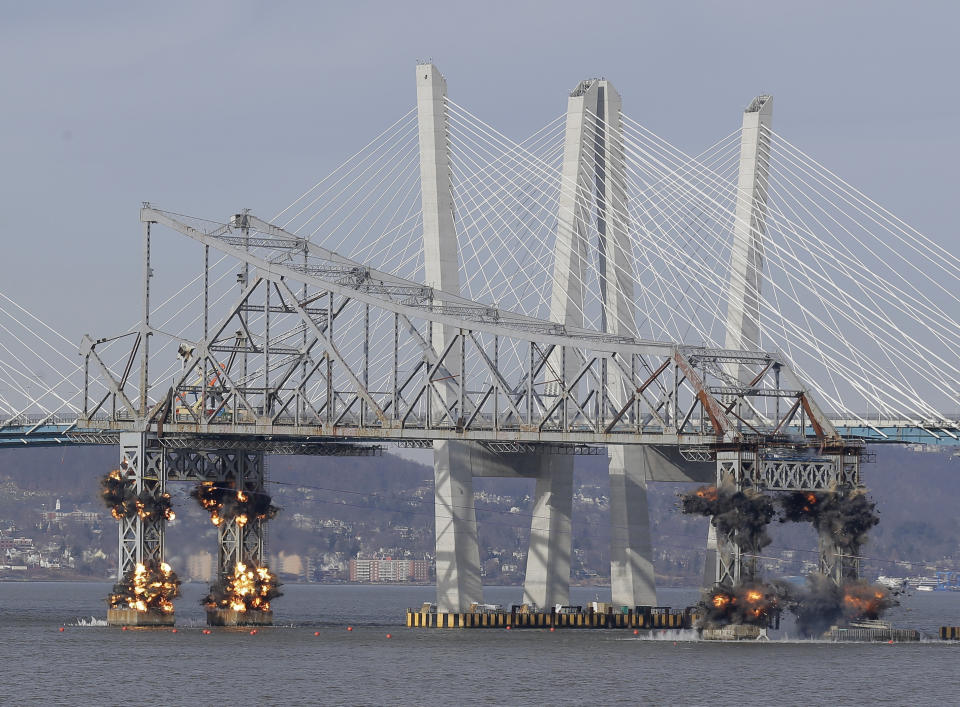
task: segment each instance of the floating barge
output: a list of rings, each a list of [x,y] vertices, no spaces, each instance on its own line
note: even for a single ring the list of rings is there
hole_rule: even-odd
[[[107,625],[112,626],[151,627],[169,627],[174,625],[175,621],[174,613],[154,610],[143,611],[127,608],[107,608]]]
[[[471,611],[460,613],[437,612],[435,606],[428,603],[419,609],[406,609],[406,626],[418,628],[530,628],[658,629],[690,629],[695,627],[700,617],[693,607],[677,610],[667,607],[638,606],[633,608],[623,607],[618,611],[607,605],[598,603],[586,607],[578,606],[565,606],[547,611],[539,611],[525,605],[515,605],[508,611],[487,606],[475,606]]]
[[[837,642],[916,642],[920,640],[920,632],[914,629],[895,629],[886,621],[864,621],[852,623],[848,626],[844,627],[833,626],[824,637]]]

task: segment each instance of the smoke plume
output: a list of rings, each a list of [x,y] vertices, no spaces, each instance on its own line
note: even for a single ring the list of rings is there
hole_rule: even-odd
[[[782,513],[780,522],[793,522],[810,521],[821,536],[827,538],[838,547],[847,551],[857,551],[866,541],[869,530],[879,523],[879,517],[875,510],[876,504],[868,499],[864,490],[856,490],[845,496],[833,491],[796,491],[783,493],[778,498]]]
[[[774,502],[768,497],[751,489],[737,490],[731,483],[719,486],[702,486],[689,493],[681,495],[681,508],[683,513],[711,516],[715,526],[720,533],[732,536],[740,547],[758,550],[772,542],[765,529],[775,515]]]
[[[238,524],[244,525],[251,520],[268,520],[274,517],[279,509],[271,503],[271,498],[267,493],[236,490],[227,482],[216,484],[211,481],[204,481],[193,489],[190,494],[206,510],[210,512],[212,522],[217,525],[224,521],[236,520]]]
[[[842,625],[855,620],[880,618],[886,610],[899,604],[886,588],[859,580],[849,580],[840,587],[824,575],[812,574],[807,577],[806,586],[800,587],[784,582],[774,583],[781,598],[781,604],[795,615],[799,631],[806,637],[819,637],[833,625]]]
[[[171,495],[167,493],[155,494],[146,489],[142,490],[140,494],[135,493],[133,480],[125,476],[121,470],[112,470],[101,479],[101,497],[113,517],[118,520],[135,516],[139,516],[143,520],[157,520],[163,518],[167,520],[173,520],[176,516],[172,509]]]
[[[709,627],[719,627],[732,624],[744,624],[768,627],[779,614],[781,601],[781,597],[777,587],[758,583],[749,583],[733,587],[720,585],[705,591],[698,605],[703,617],[701,625]]]

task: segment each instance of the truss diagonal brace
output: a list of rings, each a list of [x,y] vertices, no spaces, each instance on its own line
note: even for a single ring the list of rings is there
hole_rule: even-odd
[[[737,432],[717,400],[713,398],[704,386],[702,381],[690,363],[680,352],[676,351],[674,355],[674,360],[679,368],[680,368],[695,391],[696,395],[708,416],[717,435],[723,437],[730,432]]]
[[[363,385],[343,358],[331,339],[312,319],[281,276],[278,281],[270,278],[279,287],[283,288],[304,323],[323,344],[327,354],[336,360],[346,373],[358,394],[366,403],[382,423],[386,425],[388,421],[385,413],[370,395]]]
[[[84,335],[81,344],[81,349],[88,357],[92,357],[106,380],[108,386],[113,394],[119,397],[123,404],[130,412],[133,419],[137,419],[139,414],[123,391],[119,388],[118,383],[108,368],[94,349],[94,342],[89,336]]]

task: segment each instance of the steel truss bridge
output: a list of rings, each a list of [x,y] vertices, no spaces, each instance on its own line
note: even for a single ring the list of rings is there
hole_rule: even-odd
[[[472,492],[473,476],[524,476],[538,479],[525,597],[541,606],[562,603],[567,593],[572,456],[610,451],[614,601],[628,605],[655,603],[645,490],[648,480],[709,480],[759,489],[855,490],[867,441],[960,445],[960,396],[960,331],[955,318],[960,260],[860,193],[772,130],[772,97],[760,95],[744,110],[742,127],[697,156],[686,155],[627,116],[610,81],[582,81],[568,98],[567,112],[524,141],[512,141],[448,98],[445,79],[430,64],[417,66],[417,106],[276,216],[263,220],[247,209],[208,221],[143,204],[141,219],[144,249],[140,323],[116,336],[82,338],[78,366],[64,337],[3,294],[1,327],[9,338],[2,367],[0,447],[116,443],[136,492],[163,493],[167,481],[216,481],[263,493],[263,454],[377,455],[387,443],[435,450],[438,602],[457,611],[480,598],[475,513],[454,499]],[[122,520],[119,571],[163,557],[163,521]],[[263,523],[220,526],[220,575],[238,561],[263,562]],[[710,538],[718,550],[710,581],[738,582],[754,574],[758,548],[742,547],[736,537]],[[858,572],[857,558],[821,546],[821,571],[840,581]],[[158,261],[197,275],[164,281],[153,272]]]

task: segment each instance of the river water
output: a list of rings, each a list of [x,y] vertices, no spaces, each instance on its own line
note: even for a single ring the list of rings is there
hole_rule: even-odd
[[[634,637],[630,631],[456,630],[407,629],[403,625],[404,608],[433,599],[433,587],[398,586],[288,585],[274,605],[276,626],[251,635],[248,630],[214,629],[204,636],[204,616],[199,601],[207,587],[188,583],[177,603],[177,634],[168,630],[121,630],[104,626],[106,583],[0,583],[0,704],[211,705],[366,704],[509,705],[600,704],[739,705],[958,704],[960,693],[960,644],[928,640],[915,644],[841,644],[792,640],[787,629],[769,643],[719,643],[698,641],[692,633]],[[940,625],[960,625],[960,593],[920,593],[906,597],[888,616],[898,627],[917,628],[934,636]],[[697,591],[662,589],[659,602],[680,608],[695,600]],[[487,587],[484,600],[508,605],[520,599],[520,589]],[[573,603],[609,598],[609,589],[573,588]]]

